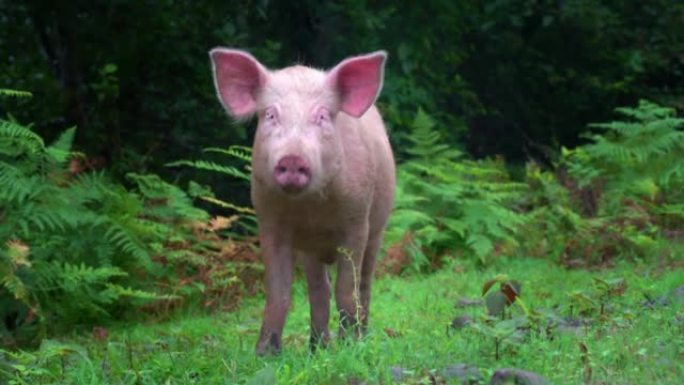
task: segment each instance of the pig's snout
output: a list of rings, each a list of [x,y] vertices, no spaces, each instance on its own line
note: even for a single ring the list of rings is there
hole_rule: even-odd
[[[307,161],[302,157],[295,155],[286,155],[280,159],[275,167],[274,172],[275,181],[280,188],[287,193],[298,193],[305,189],[309,184],[311,177],[311,170]]]

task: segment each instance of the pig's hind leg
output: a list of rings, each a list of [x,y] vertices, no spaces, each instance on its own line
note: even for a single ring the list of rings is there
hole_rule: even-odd
[[[339,335],[342,339],[350,332],[357,337],[361,335],[361,327],[363,315],[363,308],[360,294],[362,263],[368,237],[368,222],[359,226],[355,226],[356,231],[347,240],[346,244],[339,249],[337,265],[337,275],[335,289],[335,293],[336,303],[340,318],[340,326]]]
[[[363,258],[361,271],[360,292],[362,312],[361,315],[361,322],[362,332],[365,333],[369,322],[370,307],[371,291],[376,259],[382,242],[382,232],[371,236],[367,243]]]

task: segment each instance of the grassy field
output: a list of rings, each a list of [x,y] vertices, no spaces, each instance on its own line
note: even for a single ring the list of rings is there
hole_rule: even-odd
[[[478,269],[467,263],[456,263],[435,274],[380,278],[375,284],[369,336],[354,342],[334,341],[329,348],[311,356],[308,350],[308,304],[302,278],[296,281],[293,307],[285,330],[283,354],[277,357],[257,358],[252,350],[259,330],[263,297],[248,299],[236,312],[198,315],[185,312],[164,323],[122,324],[109,327],[108,336],[78,335],[46,341],[39,352],[17,352],[0,355],[2,374],[10,384],[391,384],[461,384],[461,380],[450,376],[457,364],[466,363],[479,368],[481,383],[488,383],[496,368],[517,368],[538,373],[554,384],[680,384],[684,375],[684,293],[675,294],[684,283],[684,271],[680,268],[625,264],[609,269],[590,272],[583,270],[570,271],[541,260],[500,260],[488,269]],[[497,274],[506,274],[522,283],[521,298],[528,309],[538,309],[544,316],[517,329],[508,330],[498,321],[485,321],[485,305],[470,305],[462,299],[481,299],[483,283]],[[595,277],[607,280],[622,278],[620,288],[602,297]],[[449,327],[455,317],[471,315],[473,324],[459,329]],[[507,313],[515,319],[531,319],[515,303]],[[496,355],[497,336],[500,343],[498,361]]]

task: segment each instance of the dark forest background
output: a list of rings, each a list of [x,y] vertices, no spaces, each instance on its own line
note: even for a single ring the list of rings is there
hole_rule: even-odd
[[[445,1],[397,2],[356,0],[340,1],[26,1],[0,1],[0,51],[5,59],[0,62],[1,87],[31,91],[35,98],[3,103],[3,116],[10,110],[21,123],[34,123],[34,130],[50,141],[66,127],[77,125],[76,148],[94,158],[94,163],[119,175],[132,170],[173,175],[181,171],[162,167],[169,161],[196,156],[206,146],[250,143],[251,126],[231,123],[215,98],[207,51],[218,45],[247,49],[272,69],[296,63],[328,68],[347,56],[384,48],[390,53],[385,87],[379,102],[387,121],[399,159],[406,157],[401,134],[420,108],[433,118],[447,143],[476,157],[500,155],[512,163],[521,163],[531,158],[548,164],[561,147],[578,145],[588,123],[607,120],[615,107],[635,104],[640,97],[681,110],[684,84],[684,4],[672,0],[636,1]]]

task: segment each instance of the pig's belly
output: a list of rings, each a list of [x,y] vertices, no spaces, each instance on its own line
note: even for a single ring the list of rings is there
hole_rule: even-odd
[[[342,246],[343,237],[340,229],[320,227],[318,228],[298,228],[293,233],[293,248],[296,254],[298,254],[303,258],[315,258],[325,263],[331,264],[336,260],[338,253],[337,249]]]

